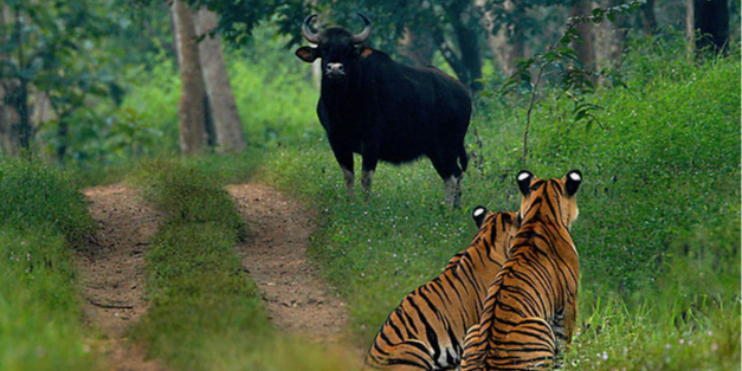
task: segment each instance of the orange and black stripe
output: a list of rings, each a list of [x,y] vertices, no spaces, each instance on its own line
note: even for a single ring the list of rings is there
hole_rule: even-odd
[[[449,262],[441,275],[407,295],[387,319],[376,336],[366,356],[364,369],[377,370],[444,370],[457,367],[460,362],[463,351],[463,342],[468,328],[478,322],[489,285],[506,260],[510,243],[517,230],[517,214],[508,212],[487,213],[486,209],[478,206],[472,214],[480,229],[469,247],[454,256]]]
[[[521,226],[512,243],[509,259],[497,275],[488,292],[479,324],[472,327],[467,335],[461,371],[518,370],[532,370],[552,367],[561,349],[571,342],[577,314],[577,298],[579,274],[579,258],[570,234],[569,228],[576,218],[578,213],[575,194],[582,179],[580,171],[571,171],[562,179],[538,180],[531,173],[524,171],[519,174],[517,180],[523,196],[520,212]]]

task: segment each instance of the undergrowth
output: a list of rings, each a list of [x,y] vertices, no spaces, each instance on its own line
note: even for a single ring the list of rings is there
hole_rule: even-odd
[[[77,285],[72,253],[72,245],[80,237],[92,232],[95,226],[87,211],[87,206],[69,174],[46,166],[35,159],[17,158],[0,160],[0,256],[0,370],[23,370],[98,369],[102,362],[94,358],[89,340],[94,335],[83,324],[81,305],[81,294]]]

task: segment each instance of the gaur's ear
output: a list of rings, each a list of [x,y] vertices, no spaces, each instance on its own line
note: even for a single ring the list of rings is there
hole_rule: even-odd
[[[472,212],[472,217],[474,220],[477,227],[477,228],[481,228],[481,226],[484,220],[487,213],[487,209],[485,207],[481,206],[477,206]]]
[[[297,49],[295,53],[297,57],[305,62],[310,63],[314,62],[319,56],[319,53],[317,49],[308,46],[304,46]]]
[[[534,175],[525,169],[518,174],[516,178],[519,188],[521,192],[524,196],[529,194],[531,181]]]
[[[582,180],[582,173],[578,170],[572,170],[566,174],[565,179],[565,189],[568,196],[573,196],[578,190]]]

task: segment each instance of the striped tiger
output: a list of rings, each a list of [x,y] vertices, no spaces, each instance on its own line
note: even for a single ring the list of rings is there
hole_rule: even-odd
[[[364,370],[445,370],[459,366],[463,349],[463,342],[467,329],[478,322],[488,287],[507,258],[507,249],[517,230],[517,215],[510,212],[489,212],[483,207],[477,207],[472,215],[479,229],[470,246],[457,254],[449,261],[441,275],[407,295],[400,304],[389,316],[378,332],[365,358]]]
[[[527,171],[519,172],[517,182],[523,195],[519,216],[521,221],[520,228],[512,242],[509,259],[497,275],[488,292],[479,324],[472,327],[467,333],[461,371],[517,370],[532,370],[552,367],[559,353],[571,342],[577,315],[576,303],[578,290],[579,264],[578,254],[568,230],[579,214],[575,195],[583,178],[579,171],[573,169],[562,179],[540,180]]]

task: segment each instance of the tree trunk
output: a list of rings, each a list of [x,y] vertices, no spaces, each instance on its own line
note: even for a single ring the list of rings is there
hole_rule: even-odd
[[[185,2],[181,0],[176,0],[171,7],[175,29],[175,36],[179,62],[181,68],[182,90],[179,106],[180,147],[182,153],[187,154],[197,153],[203,149],[207,143],[206,124],[206,108],[204,102],[205,90],[194,23],[194,14]]]
[[[478,92],[482,87],[481,79],[482,77],[482,61],[478,35],[478,18],[474,14],[476,10],[471,2],[453,2],[446,10],[450,18],[456,38],[460,53],[460,63],[465,70],[465,79],[461,80],[470,87],[472,92]]]
[[[13,155],[17,153],[20,146],[17,129],[20,117],[15,107],[8,103],[17,85],[17,79],[10,79],[3,77],[0,81],[0,154],[5,155]],[[3,3],[0,9],[0,27],[4,27],[11,23],[11,14],[7,4]],[[0,42],[3,46],[9,44],[9,35],[3,33],[0,37]],[[0,52],[0,63],[10,59],[10,55]]]
[[[688,27],[695,39],[695,46],[697,50],[709,49],[715,53],[721,52],[725,49],[729,35],[729,8],[727,0],[690,0],[688,4],[692,9],[692,18],[689,14],[689,21],[692,21],[692,25]]]
[[[525,11],[520,1],[516,4],[509,0],[504,1],[502,10],[510,14],[508,18],[512,20],[512,24],[498,23],[497,24],[493,12],[485,9],[488,0],[477,0],[477,5],[483,14],[484,27],[487,32],[486,39],[486,43],[504,76],[509,77],[515,72],[517,61],[525,56],[525,39],[521,27],[519,23],[525,15]]]
[[[613,22],[605,19],[599,25],[595,25],[595,43],[597,46],[595,49],[595,56],[596,64],[602,67],[613,65],[615,66],[620,65],[620,58],[623,51],[628,28],[626,15],[621,14],[617,14]],[[623,0],[603,0],[602,6],[605,8],[617,6],[622,4]]]
[[[575,42],[573,46],[577,56],[578,60],[586,70],[591,70],[595,67],[594,58],[594,52],[592,34],[592,24],[588,22],[577,23],[576,28],[579,39]],[[576,17],[586,17],[591,14],[592,6],[592,2],[588,0],[573,0],[571,11],[571,16]]]
[[[657,21],[655,15],[655,0],[646,0],[646,2],[640,6],[640,11],[641,9],[643,27],[645,34],[650,35],[654,34],[654,33],[657,28]]]
[[[432,65],[434,51],[434,47],[432,31],[430,27],[416,26],[405,27],[404,37],[400,41],[398,45],[398,53],[412,65],[418,67],[423,67]]]
[[[222,152],[235,152],[240,151],[246,147],[243,127],[238,112],[227,72],[219,36],[214,34],[214,38],[207,36],[199,43],[200,60],[203,71],[203,75],[211,111],[216,137],[217,151]],[[218,21],[215,13],[203,8],[197,13],[196,32],[201,36],[218,27]]]

